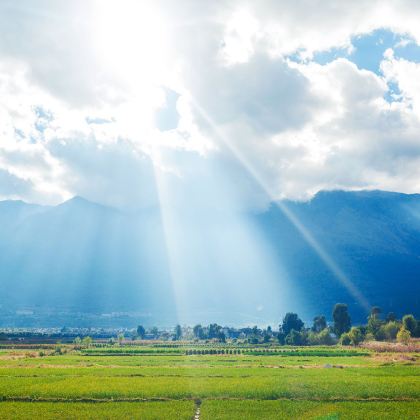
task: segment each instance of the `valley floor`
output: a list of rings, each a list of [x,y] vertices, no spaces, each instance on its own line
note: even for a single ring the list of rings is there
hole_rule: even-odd
[[[155,346],[98,348],[75,350],[70,346],[63,346],[58,353],[52,347],[39,349],[8,348],[0,351],[0,419],[57,419],[125,419],[129,418],[152,419],[292,419],[420,419],[420,356],[418,352],[406,353],[379,353],[365,349],[351,350],[338,347],[320,348],[271,348],[266,351],[244,351],[240,354],[230,354],[233,347],[216,345],[216,352],[225,354],[190,354],[194,348],[185,345],[173,348]]]

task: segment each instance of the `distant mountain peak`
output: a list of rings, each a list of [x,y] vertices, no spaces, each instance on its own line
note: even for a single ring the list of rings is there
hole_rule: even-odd
[[[311,201],[324,198],[333,198],[338,197],[343,198],[347,197],[362,198],[393,198],[400,197],[404,198],[413,197],[419,197],[419,194],[410,194],[399,192],[379,190],[377,189],[348,190],[342,190],[339,189],[335,190],[321,190],[315,194]]]
[[[80,207],[82,206],[86,207],[88,206],[103,207],[103,206],[97,203],[90,201],[83,197],[77,195],[63,202],[56,207],[63,207],[76,206]]]
[[[17,207],[26,206],[37,206],[41,207],[42,206],[38,204],[28,203],[22,200],[18,199],[14,199],[10,200],[0,200],[0,205],[3,206],[13,206]]]
[[[81,196],[76,195],[68,200],[55,207],[58,209],[69,209],[77,211],[86,211],[90,212],[95,211],[104,212],[119,213],[118,210],[112,207],[89,200]]]

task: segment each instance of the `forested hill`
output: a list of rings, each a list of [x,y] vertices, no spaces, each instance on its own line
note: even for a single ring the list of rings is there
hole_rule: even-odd
[[[271,291],[262,270],[253,272],[253,266],[266,264],[260,257],[253,259],[252,236],[244,235],[241,242],[251,242],[235,253],[229,238],[230,220],[209,226],[204,236],[199,232],[178,235],[174,247],[179,254],[171,255],[160,211],[152,209],[128,214],[77,197],[56,207],[32,205],[17,201],[0,201],[0,303],[3,311],[13,311],[30,307],[36,310],[64,308],[69,311],[108,313],[114,311],[134,311],[140,317],[149,317],[150,323],[170,322],[171,317],[181,314],[188,322],[263,323],[278,319],[288,310],[293,310],[308,320],[319,312],[329,316],[335,302],[347,302],[354,320],[365,320],[365,310],[338,278],[328,261],[332,261],[350,283],[359,289],[369,303],[400,314],[411,312],[420,315],[420,196],[377,191],[351,192],[320,192],[309,202],[282,202],[300,225],[300,231],[280,207],[274,204],[265,212],[241,216],[266,248],[257,250],[270,254],[271,265],[282,269],[272,275],[277,283]],[[302,236],[302,226],[311,238]],[[182,268],[176,259],[181,254]],[[230,236],[238,235],[237,226]],[[182,297],[176,288],[183,288]]]
[[[355,285],[371,305],[380,305],[384,311],[394,311],[398,313],[413,311],[419,314],[420,308],[420,194],[409,195],[379,191],[367,191],[353,192],[333,191],[318,193],[311,201],[303,203],[287,202],[287,207],[294,215],[351,283]],[[298,230],[277,206],[273,205],[268,212],[259,215],[259,224],[276,248],[278,257],[281,258],[292,278],[306,291],[305,295],[308,299],[308,305],[315,305],[317,309],[329,314],[328,308],[336,302],[348,302],[353,309],[356,305],[360,310],[353,310],[353,318],[364,320],[364,312],[361,307],[337,278],[332,269],[324,261]]]

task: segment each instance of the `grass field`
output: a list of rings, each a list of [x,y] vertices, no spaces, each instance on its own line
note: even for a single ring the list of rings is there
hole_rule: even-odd
[[[345,419],[394,418],[411,419],[420,418],[420,358],[418,353],[379,353],[363,350],[346,350],[339,347],[320,348],[272,349],[268,352],[255,351],[248,349],[239,354],[232,354],[224,349],[224,354],[188,354],[192,348],[171,349],[145,346],[136,348],[116,347],[76,351],[64,346],[65,354],[57,354],[50,350],[43,350],[43,357],[37,350],[13,349],[2,350],[0,354],[0,418],[10,419],[23,418],[91,418],[192,419],[199,406],[200,419],[274,419],[289,418]]]

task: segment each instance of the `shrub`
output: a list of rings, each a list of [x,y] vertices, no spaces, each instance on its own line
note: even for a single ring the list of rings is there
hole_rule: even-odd
[[[348,335],[353,345],[358,345],[362,340],[363,342],[363,335],[360,329],[356,327],[352,327],[349,332]]]
[[[316,333],[312,331],[310,331],[308,335],[308,344],[311,345],[318,345],[320,344],[319,335]]]
[[[408,344],[410,340],[411,336],[410,332],[406,329],[403,327],[402,326],[397,335],[397,341],[404,344]]]
[[[364,342],[365,341],[375,341],[375,337],[372,333],[368,332],[367,332],[365,336]]]
[[[408,331],[410,334],[410,336],[413,336],[416,331],[417,327],[417,322],[413,315],[405,315],[402,320],[402,322],[404,329]]]
[[[318,335],[319,344],[324,345],[330,345],[334,344],[334,341],[332,337],[328,328],[324,328]]]
[[[87,347],[91,346],[93,341],[91,337],[89,336],[85,336],[82,340],[82,344]]]
[[[288,335],[287,335],[285,340],[286,344],[291,345],[298,346],[303,344],[302,335],[297,331],[293,329],[292,329]]]
[[[340,338],[340,343],[341,345],[345,345],[347,346],[351,344],[351,339],[349,335],[349,333],[343,333]]]
[[[384,341],[388,339],[385,329],[385,325],[381,325],[377,331],[376,332],[374,336],[377,341]]]
[[[58,347],[55,347],[54,352],[54,354],[59,355],[63,354],[62,348],[60,346],[56,346]]]
[[[380,328],[382,329],[386,339],[391,340],[395,340],[397,336],[399,329],[400,331],[401,324],[395,321],[392,321],[390,322]]]

